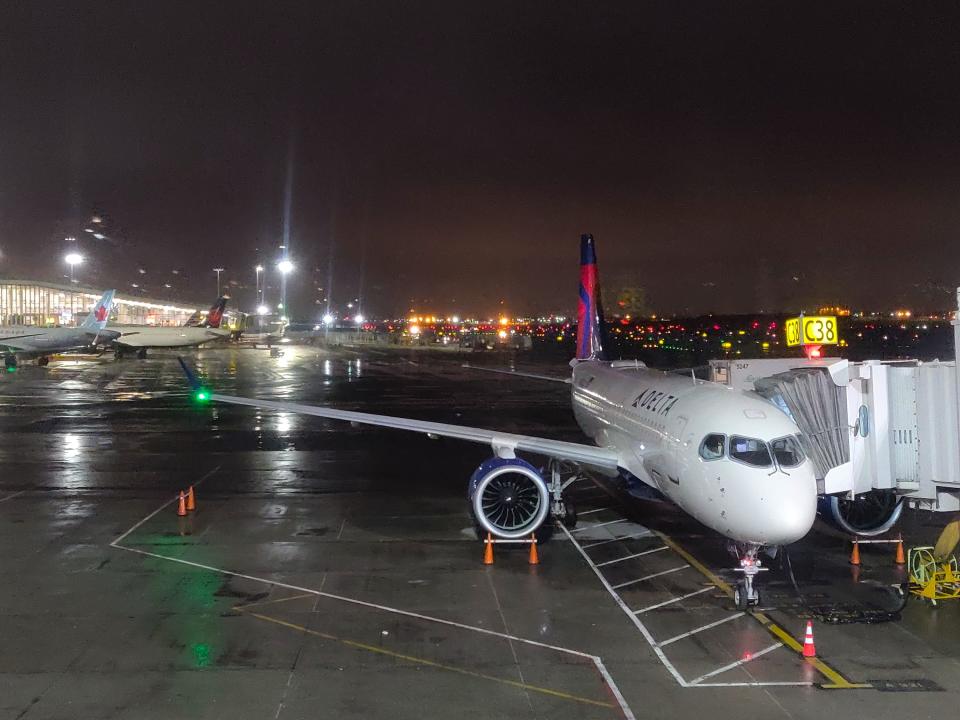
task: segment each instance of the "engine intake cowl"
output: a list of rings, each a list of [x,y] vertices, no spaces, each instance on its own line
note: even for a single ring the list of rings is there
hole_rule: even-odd
[[[503,539],[516,539],[527,537],[542,525],[549,512],[549,492],[547,484],[537,469],[527,462],[519,458],[495,458],[486,461],[478,467],[471,477],[468,489],[468,496],[474,518],[483,530]]]
[[[898,522],[903,506],[903,499],[891,492],[873,490],[852,500],[839,496],[819,496],[818,501],[818,513],[823,520],[832,526],[844,532],[859,536],[867,537],[879,535],[887,532]]]

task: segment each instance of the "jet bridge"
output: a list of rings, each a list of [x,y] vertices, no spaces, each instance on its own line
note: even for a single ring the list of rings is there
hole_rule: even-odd
[[[883,533],[895,524],[903,505],[932,511],[953,512],[960,510],[960,406],[957,362],[907,360],[851,362],[840,358],[798,359],[719,360],[711,361],[710,380],[760,394],[791,416],[802,430],[810,458],[815,464],[821,496],[821,513],[844,529],[865,536]],[[954,321],[955,337],[960,348],[960,326]]]

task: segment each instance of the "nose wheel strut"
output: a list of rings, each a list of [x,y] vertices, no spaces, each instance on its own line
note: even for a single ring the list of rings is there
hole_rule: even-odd
[[[755,583],[755,578],[760,572],[768,570],[755,555],[744,556],[740,561],[740,567],[735,571],[743,573],[743,579],[738,582],[734,588],[734,601],[738,610],[745,611],[750,607],[759,605],[761,601],[761,594]]]

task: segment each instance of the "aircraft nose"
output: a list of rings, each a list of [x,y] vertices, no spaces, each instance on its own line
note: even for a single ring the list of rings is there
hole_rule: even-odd
[[[795,472],[789,483],[785,485],[778,511],[775,515],[777,530],[771,534],[770,544],[783,545],[798,541],[809,532],[815,520],[817,505],[816,480],[808,462],[801,472]]]

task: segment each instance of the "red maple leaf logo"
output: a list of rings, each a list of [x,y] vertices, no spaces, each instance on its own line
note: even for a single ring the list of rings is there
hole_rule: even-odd
[[[94,311],[94,317],[98,322],[102,322],[107,319],[108,313],[107,308],[103,305],[98,305]]]

